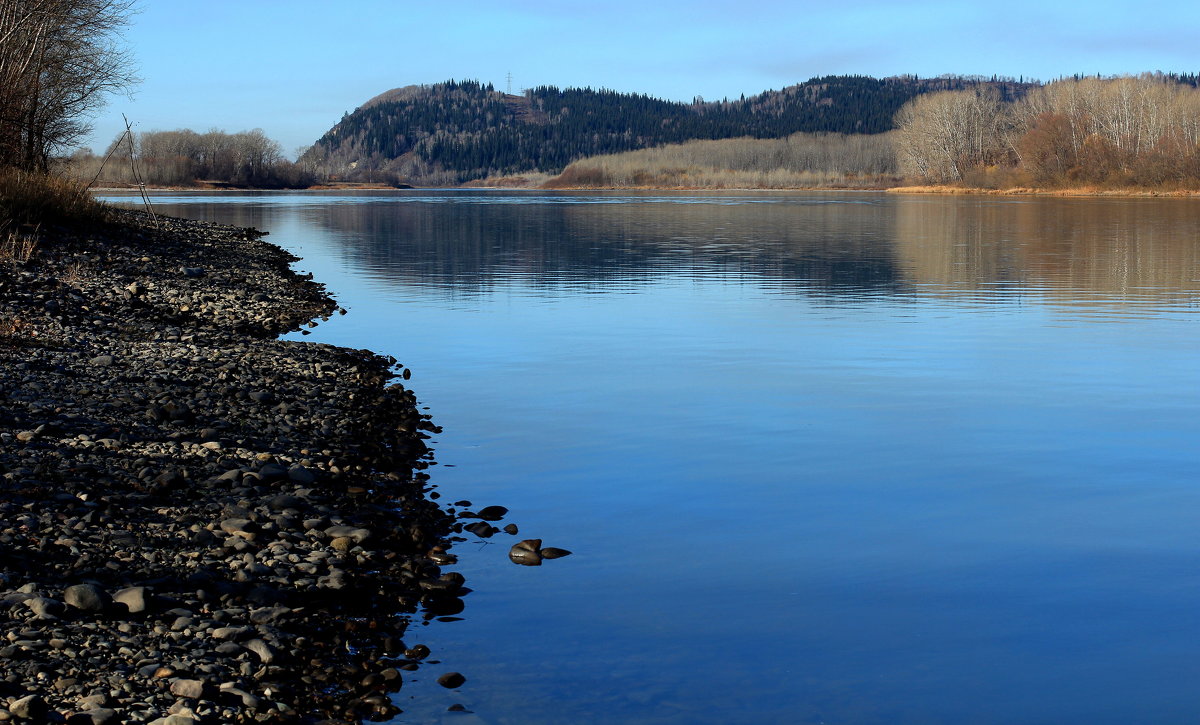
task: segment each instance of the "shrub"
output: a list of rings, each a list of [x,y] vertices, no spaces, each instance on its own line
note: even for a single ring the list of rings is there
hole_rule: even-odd
[[[29,172],[12,169],[0,169],[0,233],[12,233],[17,225],[37,225],[52,224],[69,225],[93,223],[103,221],[107,218],[107,209],[95,200],[82,182],[39,172]]]

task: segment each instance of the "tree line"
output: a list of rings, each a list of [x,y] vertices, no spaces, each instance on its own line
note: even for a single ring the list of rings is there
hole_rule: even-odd
[[[291,188],[307,186],[313,182],[313,176],[298,165],[286,159],[280,144],[266,136],[262,129],[232,133],[214,129],[204,133],[183,129],[171,131],[154,131],[123,134],[114,139],[104,154],[98,157],[88,149],[77,153],[69,160],[70,173],[78,178],[95,179],[99,182],[164,186],[189,186],[201,182],[265,188]]]
[[[1113,78],[1075,77],[1062,79],[1032,90],[1016,100],[1006,101],[985,87],[927,95],[913,99],[896,114],[898,160],[902,171],[914,177],[937,183],[955,182],[976,186],[1019,186],[1058,187],[1079,185],[1195,188],[1200,182],[1200,93],[1193,76],[1145,75]]]
[[[748,137],[761,139],[784,138],[796,133],[875,134],[891,130],[894,115],[909,99],[924,93],[987,86],[1001,98],[1016,99],[1034,84],[999,78],[967,78],[950,76],[930,80],[909,76],[880,79],[861,76],[829,76],[751,97],[684,103],[606,89],[538,87],[514,97],[474,81],[450,81],[432,86],[407,88],[387,93],[346,115],[299,160],[320,177],[375,181],[403,178],[419,183],[452,184],[475,179],[534,171],[556,173],[580,158],[690,141]]]

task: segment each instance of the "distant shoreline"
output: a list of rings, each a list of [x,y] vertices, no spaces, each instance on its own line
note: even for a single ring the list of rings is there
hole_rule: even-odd
[[[1106,189],[1099,189],[1088,187],[1081,187],[1058,189],[1044,189],[1021,187],[1005,189],[989,189],[974,187],[960,187],[941,185],[931,186],[906,186],[889,188],[885,192],[900,194],[955,195],[1024,196],[1077,197],[1154,197],[1189,198],[1200,197],[1200,190]]]
[[[214,192],[237,191],[318,191],[341,190],[398,190],[415,188],[407,185],[398,186],[379,183],[356,183],[352,184],[319,184],[306,187],[262,187],[207,184],[200,184],[192,186],[174,185],[152,186],[139,187],[135,185],[114,185],[92,187],[91,192],[106,192],[119,191],[136,192],[142,189],[149,192],[174,191],[195,191]]]
[[[1169,198],[1200,198],[1200,190],[1100,189],[1086,187],[1051,189],[1020,187],[997,189],[943,185],[921,185],[888,187],[866,186],[816,187],[755,187],[719,188],[684,186],[569,186],[549,188],[540,186],[484,185],[477,184],[441,187],[419,187],[364,183],[358,184],[332,185],[325,184],[299,188],[184,186],[145,187],[146,192],[162,192],[299,191],[369,191],[410,190],[418,188],[453,190],[474,189],[544,191],[669,191],[726,192],[762,191],[795,192],[876,192],[894,194],[1008,196],[1091,197]],[[92,192],[136,192],[138,187],[113,186],[93,188]]]

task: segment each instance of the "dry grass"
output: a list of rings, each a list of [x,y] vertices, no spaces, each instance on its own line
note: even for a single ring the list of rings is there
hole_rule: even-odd
[[[570,169],[552,182],[545,184],[543,188],[564,188],[704,189],[730,190],[745,189],[790,189],[885,188],[895,182],[895,177],[850,175],[815,172],[797,172],[779,169],[767,171],[743,171],[690,166],[688,167],[636,172],[628,175],[613,174],[590,169]]]
[[[72,262],[65,267],[63,271],[58,277],[59,282],[71,288],[78,288],[84,280],[90,277],[89,271],[87,266],[80,262]]]
[[[548,188],[808,189],[813,188],[884,188],[896,184],[895,158],[890,135],[795,134],[784,139],[762,139],[742,138],[711,141],[697,141],[583,159],[570,164],[562,174],[543,185]]]
[[[888,193],[931,194],[960,195],[1011,195],[1031,193],[1035,193],[1036,190],[1027,188],[998,189],[988,189],[962,186],[946,185],[907,185],[888,188]]]
[[[96,201],[82,182],[57,176],[9,169],[0,169],[0,223],[10,226],[28,224],[83,224],[103,221],[107,215],[105,207]]]
[[[888,193],[961,195],[995,195],[1006,196],[1029,195],[1060,197],[1093,196],[1134,197],[1193,197],[1200,196],[1200,191],[1190,190],[1153,190],[1134,188],[1105,188],[1093,186],[1047,189],[1032,187],[1016,187],[996,189],[948,185],[911,185],[887,188]]]
[[[0,222],[0,262],[24,264],[32,258],[38,245],[38,237],[35,229],[34,233],[25,234],[14,231],[4,231]]]
[[[30,344],[37,334],[30,326],[21,319],[13,318],[0,318],[0,347],[14,348]]]
[[[466,182],[462,186],[466,188],[537,188],[542,187],[550,181],[555,178],[553,175],[541,172],[527,172],[517,175],[487,177],[483,179]]]

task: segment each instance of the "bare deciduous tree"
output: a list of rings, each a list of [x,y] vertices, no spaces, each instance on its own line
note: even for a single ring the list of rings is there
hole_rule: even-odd
[[[1033,90],[1016,103],[1005,105],[970,91],[933,94],[915,99],[897,113],[897,149],[905,172],[937,181],[959,181],[968,173],[998,162],[1022,169],[1035,184],[1091,183],[1143,186],[1196,184],[1200,167],[1200,90],[1161,73],[1105,79],[1095,78],[1064,79]]]
[[[0,165],[45,169],[51,154],[67,147],[89,131],[90,118],[110,93],[126,91],[136,82],[129,53],[121,44],[121,34],[134,8],[134,0],[3,0],[0,4]]]
[[[986,87],[977,87],[969,90],[940,92],[918,96],[900,109],[896,117],[898,158],[902,171],[938,181],[956,181],[962,179],[964,172],[972,165],[993,163],[1003,150],[1001,139],[1001,110],[1003,105],[994,90]]]
[[[304,186],[311,182],[311,174],[284,158],[280,145],[259,129],[232,134],[216,129],[200,134],[188,129],[170,131],[152,131],[135,133],[128,137],[123,133],[110,144],[103,158],[109,158],[114,162],[100,169],[102,158],[77,155],[70,165],[70,174],[82,178],[103,178],[106,182],[137,183],[131,175],[130,157],[135,157],[146,182],[153,185],[190,186],[201,180],[245,186],[275,187]]]

